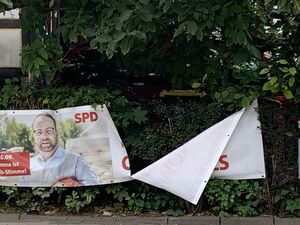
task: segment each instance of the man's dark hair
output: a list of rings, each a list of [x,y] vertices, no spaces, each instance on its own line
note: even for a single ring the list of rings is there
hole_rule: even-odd
[[[53,121],[55,130],[56,130],[56,121],[52,115],[48,113],[44,112],[46,113],[42,113],[36,116],[33,121],[32,124],[32,126],[33,130],[35,128],[33,127],[37,119],[41,117],[45,117],[51,119]]]

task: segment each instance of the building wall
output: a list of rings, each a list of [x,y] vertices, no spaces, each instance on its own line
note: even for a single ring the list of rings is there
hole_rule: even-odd
[[[19,9],[13,9],[15,10],[8,11],[4,13],[0,13],[0,81],[2,81],[13,76],[19,76],[21,73],[21,58],[19,55],[21,51],[23,39],[22,36],[22,32],[20,27],[19,14]]]

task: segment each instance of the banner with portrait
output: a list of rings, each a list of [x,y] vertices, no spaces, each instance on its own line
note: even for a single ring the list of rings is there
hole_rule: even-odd
[[[131,180],[129,161],[126,150],[115,126],[105,105],[94,107],[90,106],[85,106],[66,108],[55,110],[10,110],[0,111],[0,185],[9,186],[25,186],[34,187],[41,186],[45,187],[58,186],[85,186],[106,184],[126,181]]]

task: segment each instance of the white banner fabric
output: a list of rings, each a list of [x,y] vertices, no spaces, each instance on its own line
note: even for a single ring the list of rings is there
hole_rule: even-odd
[[[265,166],[262,135],[260,127],[261,125],[258,119],[258,115],[257,110],[258,106],[257,101],[254,101],[252,105],[248,108],[244,112],[231,137],[224,151],[221,156],[217,165],[211,177],[226,179],[254,179],[265,178]]]
[[[12,9],[14,10],[7,11],[0,13],[0,19],[15,19],[15,20],[19,19],[19,11],[20,13],[19,9]]]
[[[222,121],[209,128],[197,136],[162,158],[132,176],[133,178],[166,190],[196,205],[216,165],[242,115],[245,109],[242,110],[233,114]]]
[[[133,178],[166,190],[196,205],[212,173],[214,177],[230,179],[244,179],[265,178],[265,171],[262,138],[260,130],[260,124],[258,120],[256,110],[257,100],[248,109],[244,109],[228,117],[222,121],[209,128],[191,140],[159,160],[150,165],[132,176]]]

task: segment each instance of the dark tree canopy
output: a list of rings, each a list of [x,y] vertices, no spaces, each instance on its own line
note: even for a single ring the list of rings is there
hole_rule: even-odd
[[[125,68],[128,73],[140,76],[150,73],[158,74],[168,79],[174,88],[192,88],[210,93],[218,101],[233,101],[246,106],[257,97],[276,94],[282,94],[287,98],[299,101],[299,78],[297,81],[299,64],[299,41],[300,0],[257,1],[245,0],[240,1],[216,0],[183,0],[179,1],[167,0],[154,1],[144,0],[135,1],[131,0],[92,0],[42,1],[38,0],[26,1],[20,1],[0,0],[0,9],[22,7],[21,19],[22,29],[29,34],[30,40],[29,45],[24,47],[22,53],[22,63],[23,71],[32,77],[37,77],[41,73],[47,74],[50,79],[54,72],[62,66],[61,57],[68,47],[80,43],[89,43],[91,47],[96,49],[107,59],[119,67]]]

